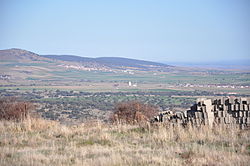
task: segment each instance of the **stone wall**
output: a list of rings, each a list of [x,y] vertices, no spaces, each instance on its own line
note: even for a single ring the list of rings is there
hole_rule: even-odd
[[[207,125],[211,127],[214,125],[237,125],[243,129],[250,126],[250,98],[223,97],[209,99],[203,98],[199,98],[195,104],[188,110],[181,112],[181,111],[173,113],[172,111],[165,111],[160,113],[155,119],[156,121],[163,122],[168,122],[173,124],[190,125],[196,126]]]

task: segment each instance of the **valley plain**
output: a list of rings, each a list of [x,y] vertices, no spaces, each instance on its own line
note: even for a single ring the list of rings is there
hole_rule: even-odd
[[[0,73],[0,92],[1,97],[7,97],[14,96],[26,100],[32,101],[37,105],[39,114],[47,119],[58,120],[62,122],[81,122],[91,118],[107,121],[110,114],[117,103],[127,101],[136,100],[154,105],[161,110],[173,109],[174,110],[182,110],[190,107],[198,97],[224,96],[250,96],[250,71],[240,70],[229,70],[198,68],[191,68],[175,66],[152,62],[131,59],[110,57],[104,58],[85,58],[77,56],[66,56],[48,55],[44,56],[20,49],[11,49],[7,50],[0,50],[0,64],[1,68]]]
[[[15,98],[14,100],[31,102],[35,107],[31,114],[35,117],[29,117],[23,121],[0,121],[0,165],[7,165],[116,165],[242,165],[247,165],[249,158],[249,130],[241,130],[235,127],[227,128],[220,126],[211,129],[206,126],[198,128],[191,128],[167,127],[162,124],[154,126],[142,124],[111,124],[110,119],[117,104],[122,102],[135,101],[152,105],[159,111],[171,110],[175,112],[189,109],[195,102],[197,98],[203,97],[226,96],[233,96],[250,97],[250,72],[241,70],[229,70],[198,68],[192,68],[173,66],[158,63],[122,58],[85,58],[73,56],[47,56],[42,56],[28,51],[16,49],[0,50],[0,99]]]

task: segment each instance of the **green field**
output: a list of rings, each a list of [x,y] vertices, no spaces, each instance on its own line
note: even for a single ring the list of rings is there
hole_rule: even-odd
[[[250,95],[250,73],[241,71],[233,71],[207,70],[203,69],[200,71],[196,69],[186,69],[175,67],[168,71],[151,71],[133,70],[132,74],[120,69],[112,69],[112,71],[102,71],[96,70],[89,71],[73,69],[67,69],[60,66],[60,63],[53,61],[32,61],[25,63],[10,61],[5,61],[1,62],[1,73],[12,76],[9,80],[0,79],[0,89],[10,89],[31,90],[35,89],[48,90],[53,89],[70,90],[94,92],[137,92],[141,91],[150,92],[150,91],[157,92],[166,92],[171,91],[175,92],[196,91],[204,91],[218,93],[239,94]],[[128,82],[132,82],[133,86],[128,86]],[[224,88],[223,86],[229,86]]]

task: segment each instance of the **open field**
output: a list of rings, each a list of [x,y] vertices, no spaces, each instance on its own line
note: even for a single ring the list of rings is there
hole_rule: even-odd
[[[72,61],[64,61],[46,58],[34,53],[18,49],[11,49],[9,50],[0,50],[1,55],[0,56],[0,89],[11,89],[16,88],[24,90],[31,90],[35,89],[46,90],[56,89],[63,90],[72,90],[92,92],[116,92],[157,91],[193,91],[197,90],[202,91],[206,91],[218,93],[237,94],[250,94],[250,75],[249,71],[239,70],[229,70],[207,69],[172,66],[150,62],[139,61],[137,60],[120,59],[110,62],[110,60],[99,63]]]
[[[136,83],[135,82],[136,86],[128,86],[128,82],[88,82],[84,83],[80,82],[69,82],[64,84],[67,84],[65,85],[52,85],[24,85],[12,84],[4,85],[3,83],[1,87],[0,85],[0,89],[13,90],[17,89],[20,90],[34,90],[32,89],[41,90],[68,90],[68,91],[72,90],[76,91],[93,92],[145,92],[161,92],[174,91],[178,92],[193,91],[197,90],[198,91],[203,91],[219,93],[232,94],[243,94],[250,95],[250,87],[248,86],[239,86],[233,85],[229,86],[217,85],[212,85],[208,86],[206,83],[199,85],[193,85],[189,86],[185,84],[160,84],[140,83]]]
[[[167,91],[171,90],[184,91],[192,91],[196,90],[220,93],[246,94],[250,94],[250,73],[245,71],[207,70],[203,69],[200,71],[197,69],[174,67],[168,71],[145,71],[121,69],[120,70],[114,69],[110,71],[95,70],[91,71],[64,68],[60,66],[58,62],[52,62],[48,63],[43,61],[39,63],[26,63],[0,62],[1,69],[0,72],[0,89],[10,89],[17,88],[25,90],[40,89],[47,89],[72,90],[94,92],[124,92],[131,91],[129,92],[142,91]]]
[[[210,73],[205,71],[199,72],[183,71],[179,72],[171,71],[167,72],[151,71],[133,71],[133,74],[129,74],[125,69],[123,70],[109,72],[101,71],[87,71],[72,69],[65,69],[57,66],[57,64],[38,65],[34,64],[24,64],[16,66],[8,66],[1,64],[1,72],[8,75],[12,75],[13,79],[10,79],[10,84],[11,82],[15,83],[18,80],[23,82],[31,80],[42,81],[44,80],[52,82],[56,82],[64,80],[65,82],[67,81],[88,82],[86,81],[97,82],[126,82],[130,81],[139,83],[164,84],[182,84],[186,83],[191,84],[239,84],[250,84],[249,73],[243,72],[238,72],[218,71]]]
[[[126,165],[222,165],[248,165],[250,158],[250,134],[249,130],[245,130],[241,131],[236,128],[227,129],[218,127],[214,129],[205,128],[192,128],[188,129],[178,128],[167,128],[163,126],[153,127],[142,127],[135,125],[115,125],[105,124],[98,122],[90,122],[72,126],[65,126],[53,121],[49,121],[41,119],[29,119],[20,123],[3,121],[0,122],[0,165],[4,166],[13,165],[77,165],[101,165],[105,166]]]

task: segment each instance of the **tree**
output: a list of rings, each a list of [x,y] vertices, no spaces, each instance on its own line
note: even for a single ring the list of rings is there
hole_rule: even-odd
[[[157,114],[158,110],[154,107],[150,105],[141,103],[142,102],[134,101],[129,101],[127,102],[118,103],[114,108],[114,112],[111,116],[111,121],[114,122],[125,123],[132,124],[148,122],[151,119]]]
[[[20,121],[26,119],[30,112],[34,107],[33,103],[21,101],[17,101],[16,98],[3,98],[5,99],[0,99],[0,120],[11,120]]]

